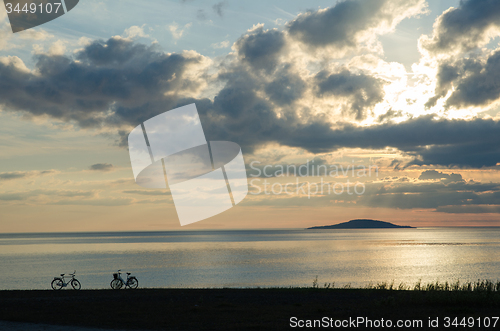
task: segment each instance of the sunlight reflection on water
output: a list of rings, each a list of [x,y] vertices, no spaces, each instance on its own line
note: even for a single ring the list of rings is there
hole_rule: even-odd
[[[272,230],[106,233],[54,234],[0,234],[0,263],[2,267],[0,289],[49,289],[52,278],[60,273],[68,273],[75,270],[83,288],[108,288],[114,271],[118,269],[131,272],[138,278],[141,287],[225,287],[310,286],[317,275],[320,286],[326,282],[335,282],[337,287],[349,283],[353,286],[363,286],[369,283],[386,282],[413,284],[420,279],[424,282],[488,279],[498,280],[500,271],[500,228],[423,228],[419,229],[321,230]]]

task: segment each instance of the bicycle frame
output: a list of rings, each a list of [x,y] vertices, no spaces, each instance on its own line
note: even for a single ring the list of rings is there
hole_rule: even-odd
[[[115,281],[120,281],[121,283],[120,287],[119,288],[123,287],[127,288],[128,287],[133,289],[137,288],[138,282],[136,277],[135,276],[131,276],[131,273],[127,273],[126,272],[127,276],[126,280],[121,277],[121,270],[119,270],[114,274],[113,274],[115,278],[113,279],[111,283],[111,287],[114,289],[118,289],[112,286]],[[130,281],[130,279],[135,279],[135,286],[131,286]]]
[[[81,288],[81,284],[75,277],[76,273],[76,269],[75,272],[71,274],[68,275],[71,276],[71,279],[67,281],[66,280],[65,274],[61,274],[60,277],[56,277],[52,280],[51,285],[52,289],[57,290],[67,287],[70,285],[76,290],[82,289]]]
[[[126,281],[121,277],[121,273],[119,271],[118,273],[118,277],[117,279],[121,280],[121,281],[123,284],[123,286],[127,286],[128,279],[130,278],[130,275],[127,275],[127,281]]]
[[[71,284],[72,280],[75,279],[75,274],[70,274],[71,278],[71,280],[69,280],[66,284],[65,277],[65,276],[58,277],[54,277],[54,279],[61,279],[63,283],[62,287],[66,287]]]

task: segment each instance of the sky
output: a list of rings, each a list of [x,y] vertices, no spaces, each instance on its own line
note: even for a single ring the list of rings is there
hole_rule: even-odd
[[[12,34],[5,8],[0,6],[0,232],[133,231],[263,228],[297,228],[338,223],[358,218],[368,218],[414,226],[500,226],[500,111],[500,2],[493,0],[453,0],[237,1],[167,0],[117,1],[84,0],[64,16],[32,29]],[[207,141],[233,141],[242,147],[250,191],[245,199],[229,211],[181,228],[169,189],[145,189],[134,182],[126,138],[133,128],[156,115],[195,102]]]

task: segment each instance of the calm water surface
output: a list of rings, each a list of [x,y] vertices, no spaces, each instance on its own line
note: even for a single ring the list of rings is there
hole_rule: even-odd
[[[310,286],[317,275],[319,283],[335,282],[336,286],[342,286],[349,283],[353,286],[363,286],[381,281],[412,284],[420,279],[424,282],[488,279],[497,281],[500,277],[500,228],[420,228],[415,229],[325,230],[262,230],[94,233],[0,234],[0,289],[48,289],[53,277],[61,273],[69,273],[76,269],[82,288],[108,288],[114,271],[118,269],[131,272],[138,278],[140,287],[231,287]]]

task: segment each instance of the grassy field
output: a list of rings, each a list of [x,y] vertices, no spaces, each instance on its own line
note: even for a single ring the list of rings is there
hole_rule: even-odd
[[[162,289],[114,290],[10,291],[0,291],[0,320],[127,329],[176,330],[284,330],[290,328],[290,318],[295,317],[299,320],[313,320],[325,317],[341,320],[363,317],[375,320],[390,319],[394,321],[403,319],[422,320],[425,327],[429,318],[462,317],[482,318],[498,316],[500,311],[500,291],[483,289],[477,290],[464,288],[444,290],[347,289],[328,288],[317,286],[312,288],[234,289]]]
[[[437,283],[409,287],[395,286],[388,283],[378,284],[366,289],[333,288],[331,283],[319,285],[316,280],[311,288],[231,289],[162,289],[114,290],[10,291],[0,291],[0,320],[108,328],[166,330],[289,330],[292,316],[305,321],[327,317],[336,320],[346,320],[361,317],[374,320],[421,320],[424,326],[418,330],[426,330],[429,318],[439,318],[441,329],[445,317],[450,317],[482,319],[500,315],[500,286],[491,282],[455,284]],[[467,327],[467,330],[476,330],[478,322],[474,322],[476,327]],[[500,329],[500,321],[495,327]]]

